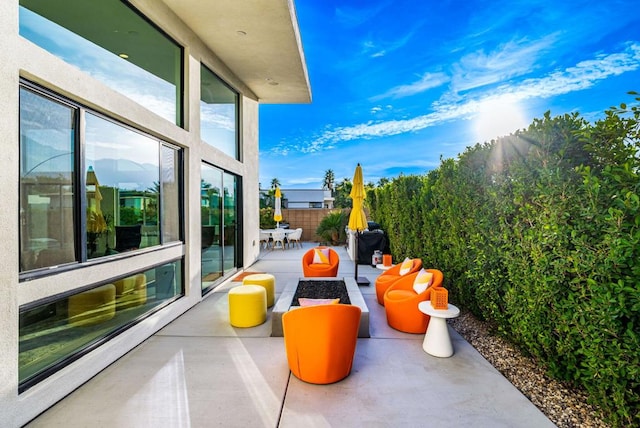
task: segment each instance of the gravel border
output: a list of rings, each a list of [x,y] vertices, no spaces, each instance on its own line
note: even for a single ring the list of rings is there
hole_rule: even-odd
[[[550,378],[544,371],[543,367],[539,366],[534,359],[525,356],[511,344],[501,337],[493,333],[488,323],[478,320],[468,311],[462,310],[458,318],[448,320],[449,324],[491,364],[518,389],[556,425],[561,428],[610,428],[601,418],[596,408],[587,403],[587,394],[583,391],[557,380]]]

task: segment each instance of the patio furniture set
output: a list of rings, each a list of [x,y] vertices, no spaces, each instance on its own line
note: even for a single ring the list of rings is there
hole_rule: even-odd
[[[283,250],[290,246],[295,247],[297,245],[302,249],[301,237],[302,239],[303,228],[292,229],[276,228],[274,229],[260,229],[260,242],[263,249],[275,249],[279,248]]]
[[[358,337],[369,337],[368,326],[368,311],[356,284],[359,297],[349,295],[350,300],[359,300],[342,305],[335,296],[299,299],[299,306],[294,306],[291,301],[275,304],[275,276],[268,274],[252,274],[244,277],[242,284],[229,290],[229,321],[232,326],[245,328],[260,325],[267,320],[267,308],[274,306],[274,333],[281,331],[284,339],[288,364],[292,373],[301,380],[315,384],[326,384],[340,381],[350,374]],[[380,274],[376,281],[376,297],[379,304],[384,306],[388,324],[395,329],[408,333],[425,334],[423,350],[436,357],[448,357],[454,354],[445,319],[457,316],[460,310],[447,302],[448,294],[442,286],[443,276],[441,271],[434,269],[423,269],[421,259],[407,259],[401,263],[391,267]],[[305,252],[302,258],[303,277],[318,280],[319,287],[330,282],[356,283],[350,277],[340,281],[336,280],[340,258],[335,251],[328,247],[316,247]],[[293,299],[293,292],[284,292],[279,299]],[[276,317],[281,325],[275,326]]]

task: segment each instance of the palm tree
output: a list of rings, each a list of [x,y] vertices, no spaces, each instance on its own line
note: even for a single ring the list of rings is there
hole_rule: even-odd
[[[277,178],[273,178],[271,181],[271,188],[273,189],[277,187],[280,187],[280,183],[278,179]]]
[[[335,177],[334,173],[332,169],[327,169],[325,173],[323,184],[323,189],[326,190],[330,190],[333,197],[334,185]]]

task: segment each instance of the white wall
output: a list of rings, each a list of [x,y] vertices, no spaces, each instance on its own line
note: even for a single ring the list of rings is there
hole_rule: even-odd
[[[0,163],[0,201],[0,243],[0,281],[2,292],[0,305],[0,427],[21,426],[42,412],[201,300],[200,279],[200,167],[202,159],[243,177],[244,262],[246,267],[258,257],[258,103],[244,85],[162,3],[155,0],[137,0],[131,2],[186,48],[185,74],[188,78],[184,89],[188,96],[184,111],[189,119],[184,129],[176,126],[47,52],[18,35],[18,0],[0,1],[0,50],[2,57],[0,72],[0,139],[3,148]],[[19,209],[18,92],[20,75],[109,116],[185,148],[185,216],[186,244],[139,255],[117,262],[99,264],[22,283],[18,283],[18,215]],[[186,297],[155,314],[22,394],[18,395],[18,313],[20,305],[119,275],[123,275],[156,263],[159,259],[176,257],[185,256]],[[199,127],[199,93],[200,59],[236,89],[246,93],[242,98],[242,138],[244,149],[242,162],[232,159],[209,146],[200,144]]]

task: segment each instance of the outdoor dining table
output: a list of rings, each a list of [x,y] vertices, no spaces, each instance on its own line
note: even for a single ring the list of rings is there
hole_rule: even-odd
[[[277,231],[279,231],[284,232],[285,236],[285,240],[288,236],[288,235],[293,233],[297,230],[293,229],[285,229],[279,228],[281,229],[261,229],[259,230],[263,233],[268,233],[270,237],[270,239],[273,239],[273,234]]]
[[[268,233],[269,233],[270,237],[272,237],[272,234],[277,231],[282,231],[285,233],[285,237],[292,233],[293,233],[297,230],[293,229],[261,229],[261,232]]]

